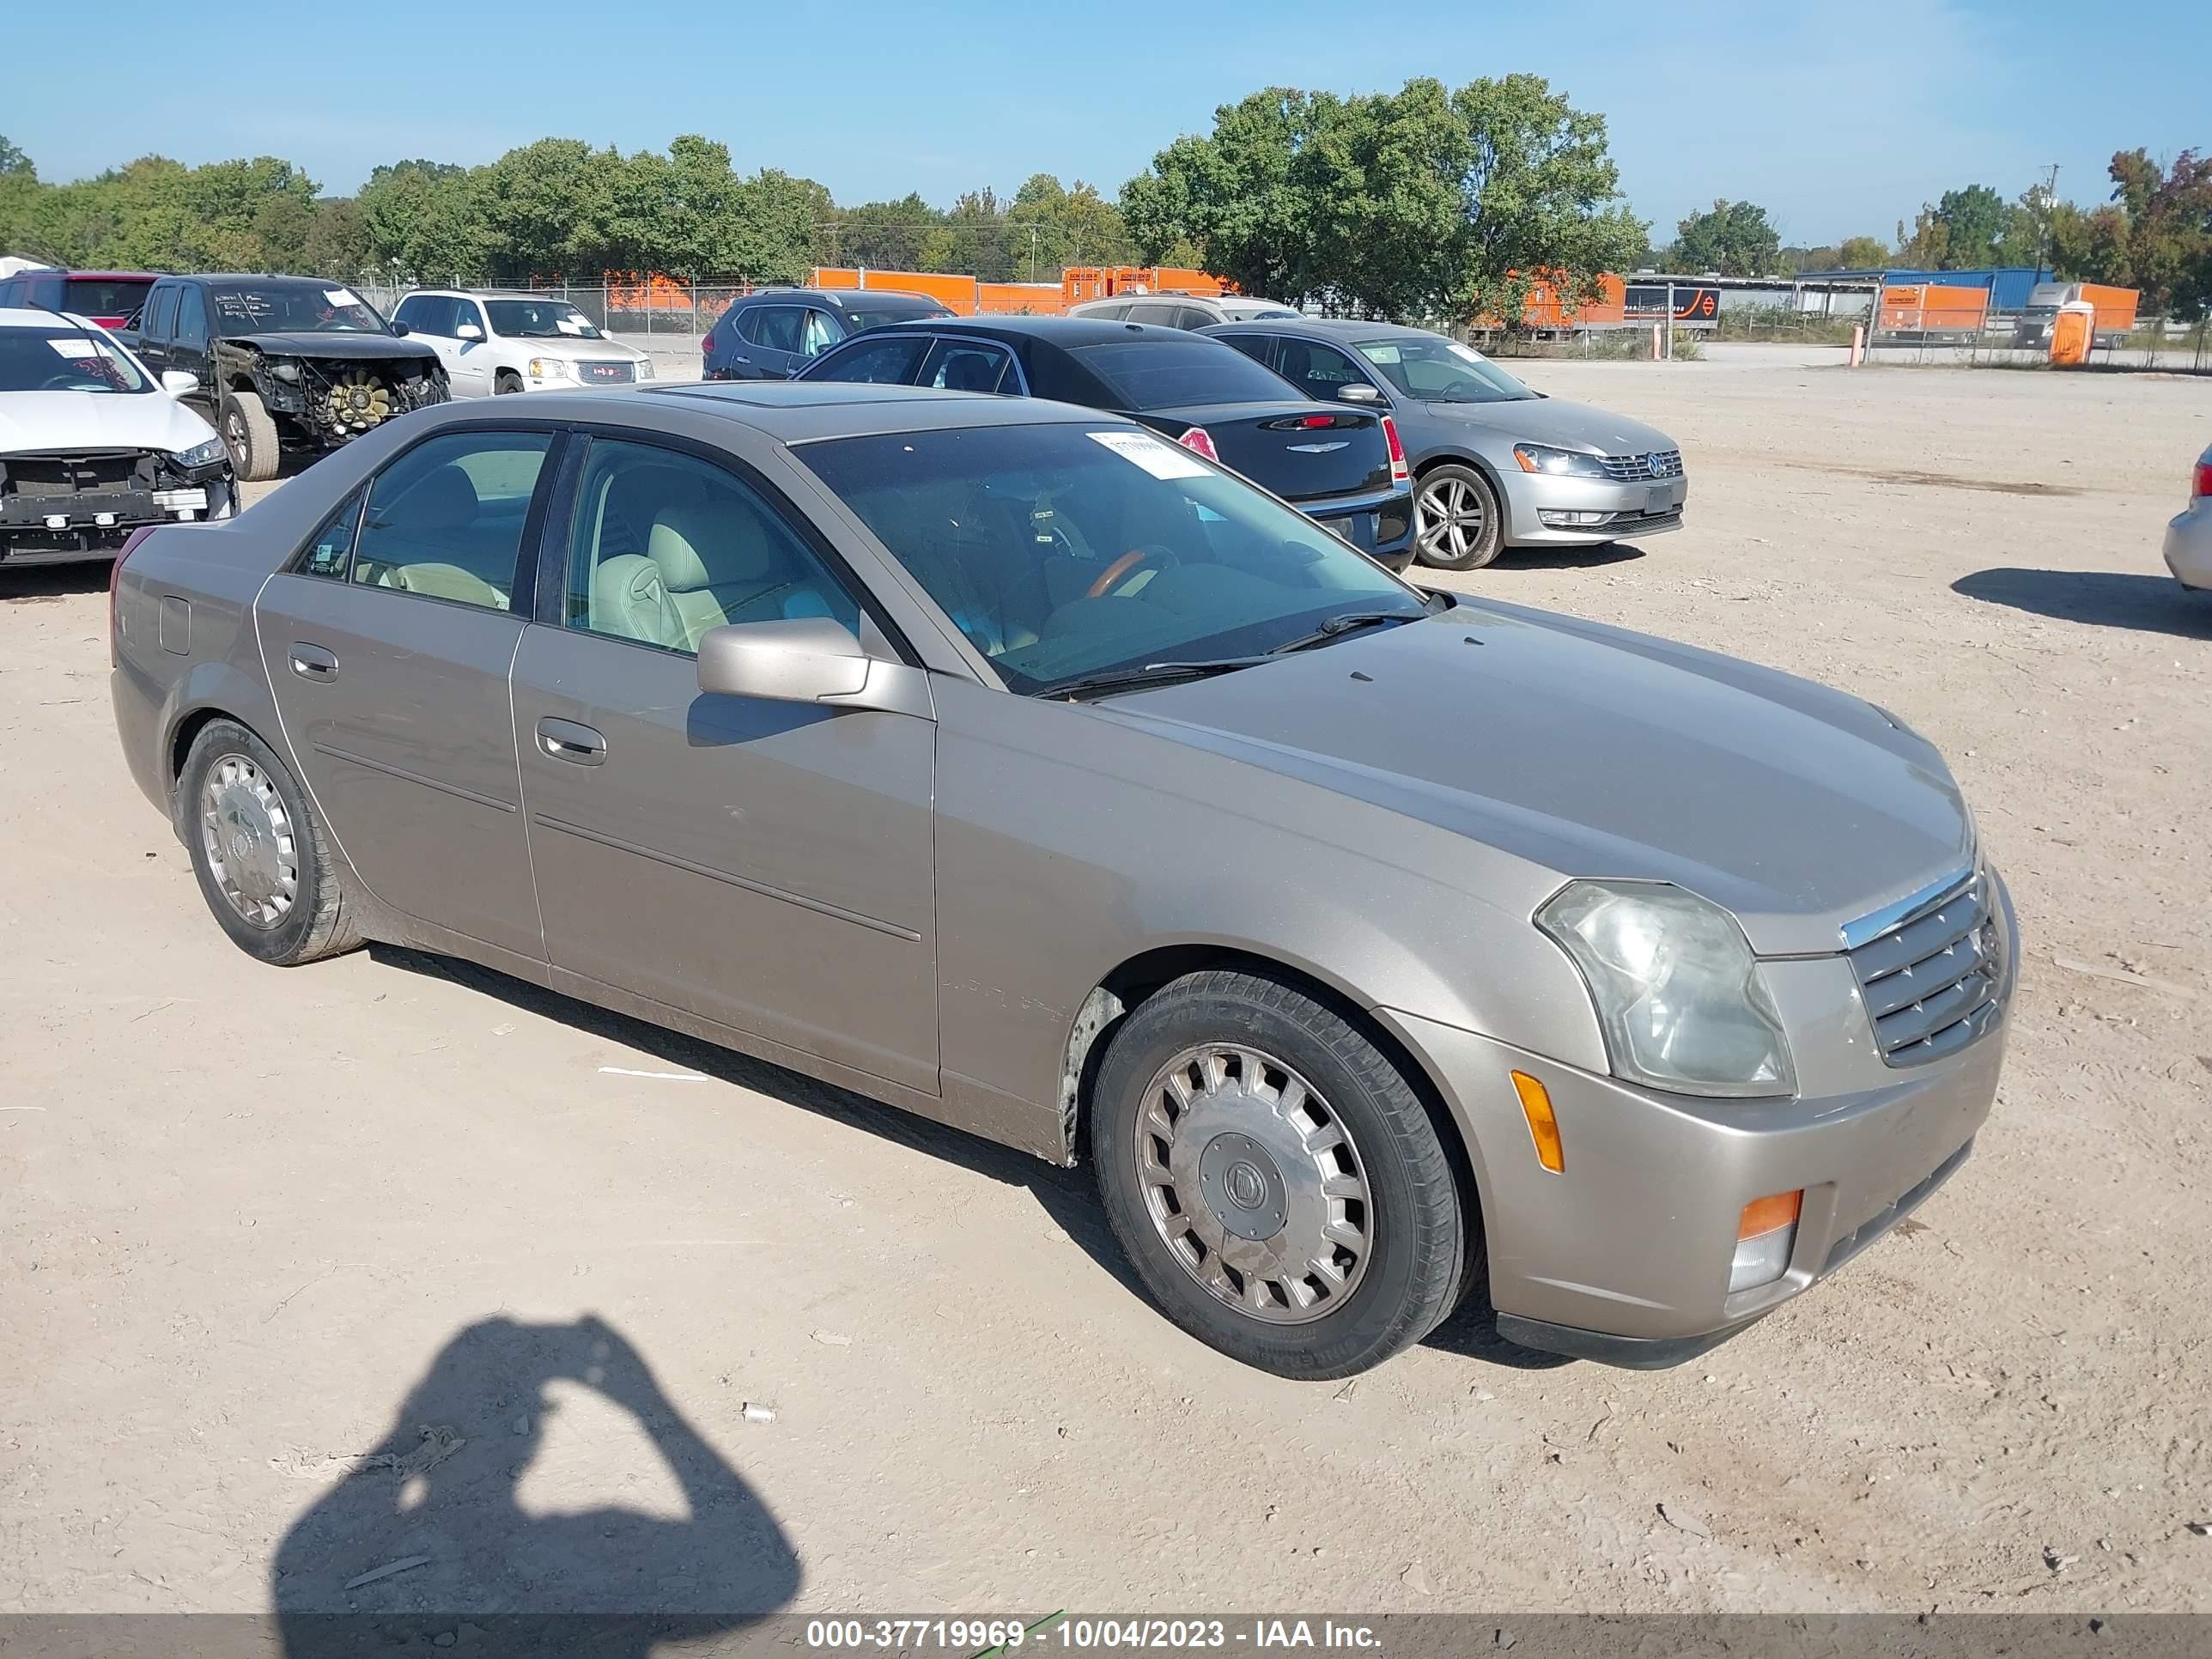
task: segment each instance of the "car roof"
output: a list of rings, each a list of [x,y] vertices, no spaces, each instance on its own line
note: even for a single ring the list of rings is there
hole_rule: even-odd
[[[702,381],[634,389],[607,388],[533,394],[531,410],[565,413],[580,420],[617,404],[634,414],[647,414],[672,402],[756,429],[775,441],[793,445],[829,439],[911,431],[1082,422],[1123,426],[1133,424],[1124,418],[1094,409],[1044,400],[881,384],[826,381]]]
[[[100,325],[77,313],[33,307],[0,307],[0,326],[53,326],[59,323],[66,323],[97,335],[105,332]]]
[[[204,272],[186,274],[189,279],[206,283],[288,283],[324,288],[345,287],[350,289],[351,284],[337,279],[326,279],[288,273],[248,272]],[[175,276],[165,276],[165,280],[174,280]]]
[[[530,289],[471,289],[461,288],[423,287],[410,289],[396,297],[400,300],[422,295],[435,297],[461,297],[479,300],[514,299],[518,300],[566,300],[566,295],[545,290]]]
[[[1167,325],[1132,324],[1117,319],[1084,316],[996,314],[985,316],[908,319],[881,325],[870,334],[900,330],[941,331],[956,324],[963,331],[1006,341],[1023,338],[1045,341],[1065,349],[1141,339],[1154,341],[1188,340],[1194,332]]]
[[[857,299],[910,301],[944,307],[945,302],[933,296],[909,290],[874,289],[836,289],[794,287],[759,289],[732,301],[732,306],[757,301],[781,301],[794,299],[822,301],[842,307]]]
[[[1233,320],[1200,331],[1211,335],[1224,335],[1238,331],[1260,331],[1290,334],[1340,342],[1415,337],[1431,339],[1449,337],[1437,331],[1409,325],[1386,322],[1303,318],[1255,318]]]
[[[14,274],[19,276],[47,276],[64,279],[75,279],[150,281],[157,280],[162,273],[142,271],[68,269],[27,270]]]

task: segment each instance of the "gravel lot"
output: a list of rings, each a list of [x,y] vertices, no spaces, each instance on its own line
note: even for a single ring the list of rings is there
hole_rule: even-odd
[[[180,848],[125,775],[107,709],[104,572],[0,574],[0,990],[13,1014],[0,1105],[0,1610],[239,1610],[353,1595],[341,1583],[419,1553],[432,1559],[359,1592],[364,1604],[1015,1609],[2212,1609],[2212,1419],[2208,1419],[2212,1061],[2212,605],[2172,586],[2155,547],[2212,425],[2212,380],[1825,367],[1720,351],[1706,364],[1533,364],[1537,384],[1662,423],[1689,458],[1692,527],[1639,549],[1513,561],[1459,584],[1733,651],[1870,696],[1925,731],[1951,757],[2019,901],[2027,955],[2005,1086],[1977,1157],[1903,1233],[1705,1361],[1655,1376],[1546,1362],[1498,1344],[1477,1312],[1353,1386],[1298,1387],[1241,1369],[1181,1336],[1131,1291],[1080,1173],[1066,1173],[474,969],[381,949],[289,972],[252,963],[209,921]]]

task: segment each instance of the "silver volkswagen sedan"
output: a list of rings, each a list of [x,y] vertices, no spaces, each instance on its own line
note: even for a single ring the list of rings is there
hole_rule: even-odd
[[[1283,1376],[1355,1373],[1420,1339],[1485,1281],[1503,1334],[1528,1346],[1639,1367],[1677,1363],[1738,1332],[1864,1249],[1959,1168],[1994,1099],[2017,951],[2010,903],[1942,759],[1898,720],[1856,697],[1735,660],[1586,622],[1414,589],[1243,479],[1128,422],[1072,406],[860,384],[735,384],[444,404],[380,428],[229,524],[152,531],[120,562],[113,602],[113,705],[131,769],[186,844],[216,921],[252,956],[290,965],[379,939],[456,956],[790,1067],[1066,1164],[1090,1158],[1114,1230],[1159,1306],[1200,1340]]]

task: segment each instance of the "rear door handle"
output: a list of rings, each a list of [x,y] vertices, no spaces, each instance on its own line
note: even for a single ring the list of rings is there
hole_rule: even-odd
[[[544,717],[538,720],[536,730],[543,750],[550,757],[581,765],[599,765],[605,758],[606,739],[599,731],[580,724],[553,717]]]
[[[289,648],[289,662],[292,672],[301,678],[320,681],[329,681],[337,677],[338,663],[335,655],[323,647],[302,642],[294,642]]]

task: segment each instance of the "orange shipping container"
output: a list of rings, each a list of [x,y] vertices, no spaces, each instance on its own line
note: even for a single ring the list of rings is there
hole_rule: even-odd
[[[1928,283],[1887,286],[1881,291],[1876,331],[1881,334],[1947,332],[1978,333],[1986,321],[1990,291],[1984,287]]]
[[[2078,285],[2079,297],[2095,307],[2094,327],[2100,336],[2110,332],[2124,333],[2133,329],[2137,319],[2139,290],[2108,285],[2084,283]]]

